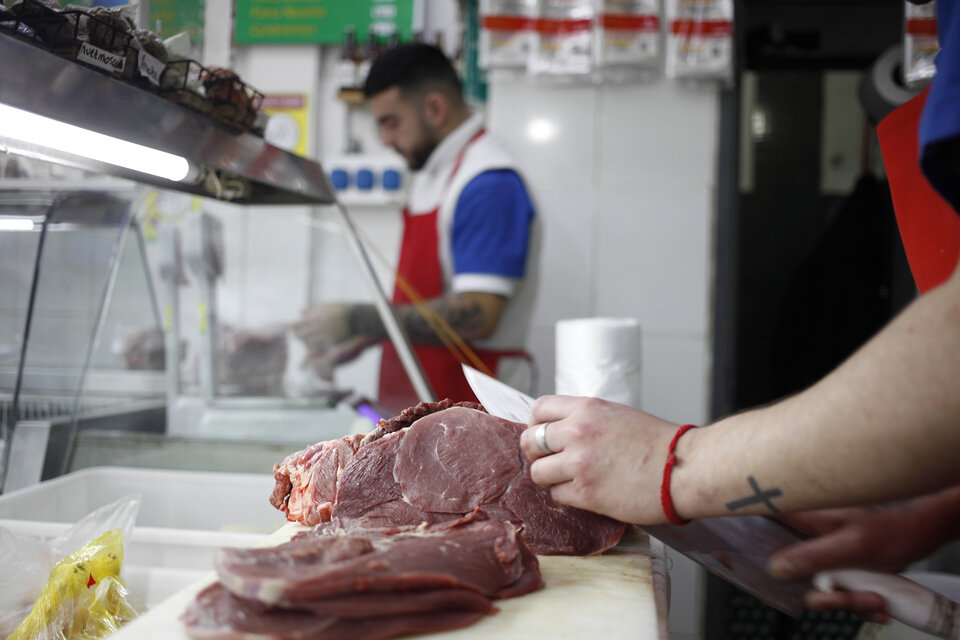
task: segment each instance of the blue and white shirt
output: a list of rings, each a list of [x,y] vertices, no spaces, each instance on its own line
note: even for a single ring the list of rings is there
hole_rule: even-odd
[[[484,134],[467,147],[460,165],[452,179],[451,175],[461,150],[483,127],[482,117],[476,113],[449,135],[439,144],[421,170],[412,175],[407,208],[411,214],[428,213],[439,207],[437,220],[440,258],[445,292],[482,292],[503,295],[508,301],[495,333],[489,339],[474,342],[477,347],[488,349],[521,349],[525,346],[537,290],[541,231],[534,205],[512,157],[490,134]]]

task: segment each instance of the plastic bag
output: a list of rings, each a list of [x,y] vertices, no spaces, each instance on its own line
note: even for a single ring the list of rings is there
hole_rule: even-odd
[[[87,515],[62,534],[48,541],[40,541],[0,527],[0,565],[5,568],[0,574],[0,637],[12,639],[101,638],[132,618],[142,607],[131,599],[119,577],[123,555],[123,541],[132,529],[140,504],[139,496],[131,495],[104,506]]]
[[[588,77],[593,69],[594,26],[596,11],[593,0],[540,0],[529,65],[530,72],[536,75],[549,76],[564,80],[570,80],[580,77]]]
[[[734,0],[667,0],[666,8],[667,28],[666,57],[666,76],[672,78],[713,79],[731,82],[734,68],[734,48],[733,44],[734,10]]]
[[[479,36],[479,46],[478,65],[495,78],[506,78],[519,77],[525,74],[529,60],[537,11],[537,0],[480,0],[479,11],[482,27]]]
[[[603,82],[624,82],[651,78],[660,65],[661,51],[660,16],[662,12],[661,0],[597,0],[600,11],[596,26],[595,51],[594,55],[597,68],[597,80]]]
[[[123,542],[125,535],[122,529],[112,529],[69,555],[54,566],[31,611],[8,640],[93,640],[106,637],[137,616],[139,611],[129,602],[128,593],[119,576],[123,561]]]
[[[919,89],[929,83],[936,73],[935,59],[939,49],[936,18],[936,1],[921,5],[915,5],[910,2],[905,2],[903,75],[905,83],[910,89]]]

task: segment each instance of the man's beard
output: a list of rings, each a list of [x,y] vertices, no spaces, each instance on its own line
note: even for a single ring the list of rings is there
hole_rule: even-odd
[[[417,171],[423,168],[430,156],[439,144],[431,139],[425,139],[423,143],[410,151],[410,156],[408,159],[408,166],[411,171]]]

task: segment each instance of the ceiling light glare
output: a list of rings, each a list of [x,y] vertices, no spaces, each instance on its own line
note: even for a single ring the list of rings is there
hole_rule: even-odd
[[[532,141],[540,143],[549,141],[555,137],[558,129],[552,121],[542,118],[531,120],[527,127],[527,135]]]

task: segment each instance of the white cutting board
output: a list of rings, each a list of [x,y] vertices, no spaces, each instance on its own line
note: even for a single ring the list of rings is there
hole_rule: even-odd
[[[506,640],[604,638],[610,640],[666,640],[666,590],[662,564],[662,550],[651,554],[650,538],[638,530],[632,530],[618,546],[602,555],[588,557],[540,556],[539,561],[546,587],[540,591],[517,598],[496,601],[499,612],[464,628],[452,631],[410,636],[441,640],[467,640],[475,638],[496,638]],[[200,590],[216,578],[212,571],[209,576],[163,602],[112,636],[110,640],[190,640],[178,617]],[[263,546],[278,545],[306,527],[291,523],[265,539]],[[654,542],[655,550],[663,548]]]

